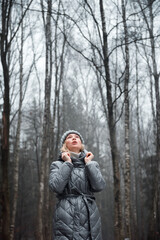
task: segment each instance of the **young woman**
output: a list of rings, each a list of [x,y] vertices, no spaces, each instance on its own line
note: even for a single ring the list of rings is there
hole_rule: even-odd
[[[102,240],[101,233],[101,222],[99,212],[95,200],[94,193],[102,190],[105,186],[105,182],[100,171],[99,166],[97,162],[91,160],[95,157],[91,152],[87,152],[84,148],[84,142],[82,137],[80,133],[74,130],[69,130],[62,135],[61,142],[61,154],[58,160],[51,164],[49,180],[49,185],[53,192],[57,193],[58,202],[56,206],[54,214],[53,229],[53,240]]]

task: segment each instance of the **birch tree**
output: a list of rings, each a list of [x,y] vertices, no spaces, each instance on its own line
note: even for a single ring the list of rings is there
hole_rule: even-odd
[[[124,31],[125,52],[125,67],[124,86],[124,98],[125,114],[124,112],[125,118],[125,144],[125,171],[124,175],[125,187],[125,218],[124,216],[125,224],[125,228],[124,237],[128,239],[131,239],[131,228],[130,224],[131,212],[130,190],[130,180],[131,182],[130,175],[130,153],[129,134],[129,87],[129,55],[128,36],[128,29],[126,21],[126,1],[122,0],[121,2],[122,6],[122,16]]]
[[[139,84],[140,80],[139,79],[139,74],[138,55],[138,51],[136,47],[136,105],[137,103],[136,110],[137,129],[137,144],[138,142],[137,149],[138,154],[137,165],[135,162],[135,173],[136,191],[136,216],[135,229],[134,229],[136,232],[136,228],[138,232],[135,233],[135,237],[136,235],[140,240],[144,234],[144,230],[143,213],[143,208],[142,208],[144,200],[143,199],[142,180],[142,173],[141,160],[142,162],[141,153],[141,139],[140,134],[141,130],[140,125],[140,109],[139,90],[140,89]],[[140,225],[141,225],[141,229],[140,231],[138,227]]]

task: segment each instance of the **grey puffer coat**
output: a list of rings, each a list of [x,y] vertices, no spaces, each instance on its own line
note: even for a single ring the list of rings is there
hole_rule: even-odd
[[[102,240],[101,233],[101,222],[99,212],[95,200],[94,196],[94,192],[101,191],[105,186],[105,182],[100,171],[99,166],[97,162],[93,161],[87,164],[84,163],[85,154],[86,153],[82,152],[78,159],[72,158],[72,163],[65,162],[60,158],[56,161],[52,163],[50,168],[49,185],[52,190],[57,193],[57,196],[59,200],[56,206],[54,214],[53,225],[53,240]]]

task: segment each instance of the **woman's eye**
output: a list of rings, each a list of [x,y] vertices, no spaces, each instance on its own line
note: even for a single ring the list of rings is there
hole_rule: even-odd
[[[72,136],[68,136],[67,139],[72,138]]]

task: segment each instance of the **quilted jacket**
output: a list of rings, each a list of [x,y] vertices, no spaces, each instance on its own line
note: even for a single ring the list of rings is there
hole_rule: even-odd
[[[99,212],[95,200],[94,193],[102,190],[105,186],[105,182],[100,171],[98,163],[96,161],[92,161],[86,164],[84,162],[85,153],[83,151],[77,159],[71,157],[72,163],[68,162],[64,162],[61,157],[56,161],[52,163],[50,168],[49,185],[53,192],[57,193],[58,201],[56,205],[54,213],[53,226],[53,240],[102,240],[101,231],[101,222]]]

